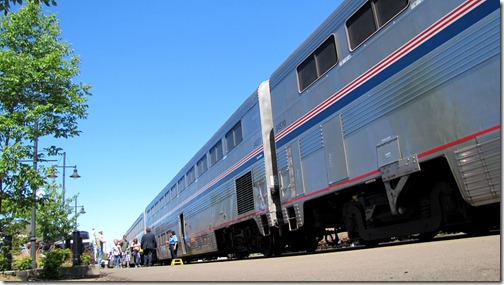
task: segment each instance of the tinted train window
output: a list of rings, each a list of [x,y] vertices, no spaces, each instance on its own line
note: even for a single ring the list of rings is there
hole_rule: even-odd
[[[193,166],[186,174],[187,184],[188,185],[189,185],[195,181],[195,170]]]
[[[243,139],[241,124],[241,122],[239,122],[225,135],[226,143],[226,151],[229,152],[240,143]]]
[[[375,0],[375,7],[378,23],[380,27],[384,25],[398,14],[405,8],[406,8],[408,4],[408,0]]]
[[[299,88],[301,92],[305,89],[313,82],[318,78],[316,69],[315,60],[313,56],[311,56],[305,60],[298,68]]]
[[[206,153],[197,163],[197,176],[200,177],[203,173],[207,171],[207,160]]]
[[[408,0],[372,0],[367,2],[347,20],[346,24],[350,48],[352,51],[388,22],[408,6]]]
[[[315,58],[317,59],[318,71],[319,74],[322,75],[335,65],[337,61],[336,53],[336,49],[334,40],[329,40],[323,43],[323,45],[319,47],[315,53]],[[331,39],[335,39],[332,36]]]
[[[298,80],[299,84],[299,91],[302,92],[315,81],[322,76],[331,68],[336,65],[337,61],[336,45],[335,44],[334,36],[331,36],[320,46],[297,67]]]
[[[170,202],[170,197],[169,197],[170,195],[169,190],[166,194],[165,192],[164,199],[164,203],[165,205],[168,204],[169,200]]]
[[[183,176],[182,178],[180,178],[177,184],[178,184],[178,191],[179,193],[183,191],[185,188],[185,180]]]
[[[212,166],[220,160],[223,156],[222,145],[222,141],[220,141],[210,149],[210,166]]]
[[[176,184],[171,188],[170,193],[171,199],[174,199],[177,195],[177,186]]]

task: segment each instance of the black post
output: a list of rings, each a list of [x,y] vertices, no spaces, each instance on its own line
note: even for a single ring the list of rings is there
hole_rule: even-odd
[[[80,238],[80,232],[76,230],[74,230],[72,235],[73,239],[72,247],[73,259],[73,266],[81,265],[79,264],[81,263],[80,258],[79,244]]]
[[[12,249],[12,236],[6,233],[3,233],[2,235],[1,250],[2,254],[7,260],[7,264],[6,262],[5,267],[3,270],[10,270],[13,268],[11,267],[12,261],[11,251]]]

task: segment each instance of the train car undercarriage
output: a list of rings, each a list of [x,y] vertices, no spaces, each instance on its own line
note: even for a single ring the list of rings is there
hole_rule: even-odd
[[[463,200],[446,161],[442,158],[421,164],[422,170],[411,175],[396,200],[397,211],[392,211],[383,181],[379,180],[333,193],[304,203],[304,225],[291,231],[283,221],[280,228],[271,228],[266,235],[261,234],[256,221],[250,220],[217,231],[219,254],[241,258],[253,253],[261,253],[267,256],[278,255],[284,252],[304,251],[311,252],[317,249],[322,239],[331,245],[338,245],[338,232],[348,232],[348,243],[356,242],[370,246],[393,239],[414,238],[425,240],[431,239],[441,231],[450,232],[482,233],[500,227],[500,203],[477,207],[472,207]],[[399,180],[390,180],[393,187]]]

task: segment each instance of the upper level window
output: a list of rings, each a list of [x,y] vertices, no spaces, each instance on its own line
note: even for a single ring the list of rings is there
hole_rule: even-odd
[[[200,177],[203,173],[207,171],[207,158],[206,153],[197,163],[197,176]]]
[[[189,185],[195,181],[195,172],[194,165],[186,174],[187,185]]]
[[[210,149],[210,166],[212,166],[216,163],[221,159],[222,159],[223,155],[222,145],[222,141],[220,141]]]
[[[331,35],[325,42],[321,45],[300,64],[297,68],[298,79],[299,87],[299,91],[302,92],[315,81],[322,76],[331,68],[336,65],[337,61],[337,57],[336,46],[334,36]]]
[[[369,0],[362,6],[347,20],[346,25],[349,41],[350,48],[352,51],[398,14],[407,7],[409,0]]]
[[[186,177],[183,177],[179,179],[177,185],[178,183],[178,191],[179,193],[183,191],[184,190],[186,185],[185,184],[185,180],[184,178]]]
[[[170,191],[171,200],[172,199],[174,199],[177,195],[177,184],[173,185]]]
[[[229,152],[241,142],[242,142],[243,138],[242,131],[241,122],[239,122],[225,135],[226,143],[226,151]]]

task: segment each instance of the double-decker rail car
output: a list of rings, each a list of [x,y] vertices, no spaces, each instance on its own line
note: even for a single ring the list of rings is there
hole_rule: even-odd
[[[344,229],[351,239],[370,244],[396,237],[416,234],[423,238],[434,237],[442,228],[475,231],[499,224],[499,207],[501,187],[500,90],[500,1],[361,0],[344,2],[270,78],[271,102],[275,131],[278,175],[283,217],[291,234],[289,241],[311,251],[329,228]]]
[[[269,98],[262,99],[256,90],[235,112],[228,120],[179,172],[148,206],[145,212],[146,224],[158,238],[157,258],[162,261],[172,258],[168,249],[169,231],[175,231],[179,240],[178,255],[187,257],[196,256],[204,256],[211,258],[231,254],[240,257],[252,251],[267,253],[275,249],[270,247],[269,234],[271,228],[278,223],[276,206],[274,200],[268,197],[266,173],[272,171],[270,167],[266,167],[264,153],[262,137],[263,125],[269,125],[271,130],[271,121],[270,107],[261,112],[259,104],[269,104]]]
[[[142,236],[145,232],[145,228],[144,213],[142,212],[139,216],[126,232],[127,240],[131,242],[134,238],[137,238],[139,242],[140,241]]]
[[[339,231],[347,232],[349,240],[371,245],[394,238],[415,235],[422,239],[430,239],[441,230],[475,232],[498,227],[500,222],[501,172],[500,105],[500,3],[496,0],[348,0],[343,2],[239,108],[151,202],[140,219],[156,234],[158,241],[157,258],[162,261],[171,259],[167,244],[169,230],[174,230],[179,238],[179,257],[186,259],[232,255],[240,258],[257,251],[268,256],[288,250],[315,250],[320,240]]]

